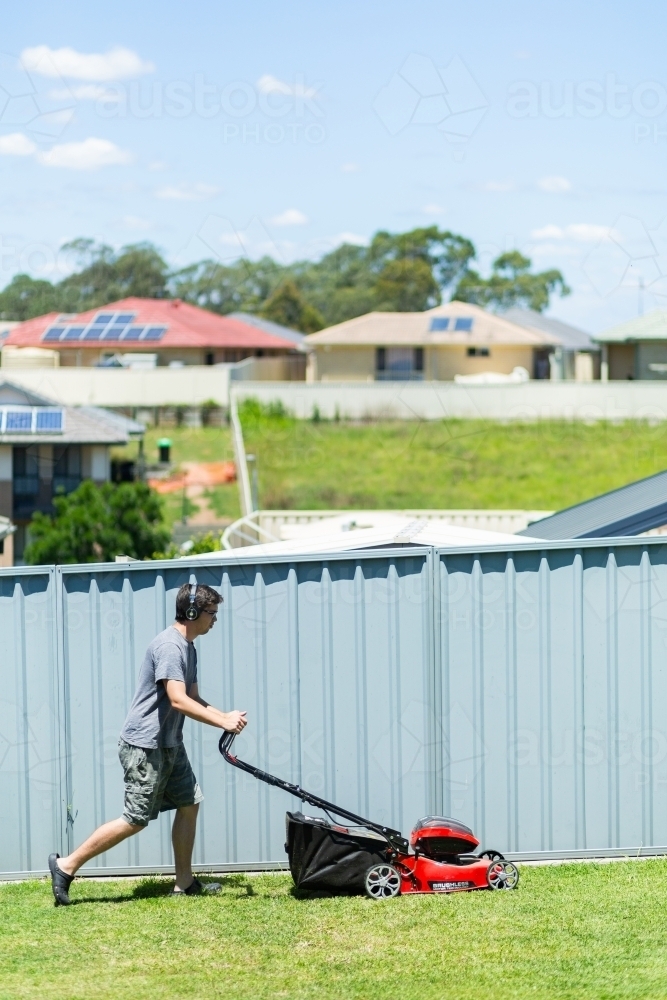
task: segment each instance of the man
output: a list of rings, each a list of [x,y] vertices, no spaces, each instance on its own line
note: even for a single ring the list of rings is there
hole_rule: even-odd
[[[198,693],[196,650],[193,644],[196,638],[209,632],[217,619],[217,607],[223,598],[209,586],[184,584],[176,595],[176,621],[150,643],[141,666],[137,688],[120,736],[119,755],[124,772],[125,787],[124,810],[121,818],[102,824],[74,853],[62,858],[56,852],[48,857],[56,906],[70,904],[68,890],[77,870],[86,862],[139,832],[162,811],[175,809],[172,836],[175,864],[175,885],[172,895],[199,895],[205,889],[193,875],[191,863],[199,804],[203,798],[185,751],[182,734],[185,716],[227,731],[240,733],[247,723],[245,711],[222,712],[207,703]]]

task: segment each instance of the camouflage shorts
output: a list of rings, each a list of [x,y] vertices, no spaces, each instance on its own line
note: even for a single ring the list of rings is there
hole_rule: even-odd
[[[199,803],[204,799],[192,769],[183,743],[175,747],[148,749],[134,746],[119,739],[119,758],[124,771],[125,789],[123,819],[131,825],[145,826],[161,812]]]

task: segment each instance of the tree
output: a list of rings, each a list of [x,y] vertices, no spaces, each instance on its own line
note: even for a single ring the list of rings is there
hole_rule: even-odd
[[[315,332],[323,328],[325,324],[323,318],[317,309],[307,303],[292,280],[287,280],[282,283],[265,303],[261,311],[262,316],[272,321],[307,334]]]
[[[507,308],[516,305],[526,306],[540,313],[548,306],[551,294],[558,290],[561,297],[568,295],[570,291],[561,272],[555,269],[534,274],[530,274],[531,260],[515,250],[502,254],[493,261],[491,277],[484,279],[475,271],[469,269],[462,277],[453,293],[452,299],[473,303],[481,306],[492,305]]]
[[[173,274],[169,282],[169,292],[185,301],[224,315],[236,311],[257,312],[290,271],[267,256],[255,262],[243,258],[229,265],[224,265],[212,260],[205,260],[187,267]]]
[[[71,253],[82,269],[64,279],[58,286],[61,295],[71,311],[83,311],[131,296],[150,298],[162,298],[167,296],[168,266],[154,246],[148,243],[128,245],[116,253],[109,246],[85,239],[78,239],[62,247],[63,251]]]
[[[162,525],[162,511],[158,495],[143,482],[96,485],[87,479],[71,494],[54,497],[55,514],[51,516],[38,512],[34,514],[29,528],[30,540],[24,552],[27,564],[56,564],[111,561],[120,553],[139,559],[150,558],[155,552],[165,550],[169,540],[169,533]]]
[[[383,268],[374,286],[375,308],[380,311],[392,311],[403,312],[422,311],[440,303],[440,292],[439,287],[433,275],[433,269],[425,260],[417,259],[390,260]]]
[[[51,312],[61,311],[61,299],[58,288],[46,280],[36,280],[25,274],[19,274],[14,276],[12,280],[0,294],[0,318],[4,320],[13,320],[24,321]]]

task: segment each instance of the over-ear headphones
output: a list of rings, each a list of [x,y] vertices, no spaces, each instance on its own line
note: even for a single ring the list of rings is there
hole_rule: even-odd
[[[193,621],[198,620],[200,612],[195,603],[197,587],[196,583],[192,583],[190,588],[189,605],[185,613],[186,620]]]

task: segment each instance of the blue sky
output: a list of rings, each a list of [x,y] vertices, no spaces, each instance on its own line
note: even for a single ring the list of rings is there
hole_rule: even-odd
[[[667,9],[657,4],[530,3],[348,2],[227,3],[119,0],[112,6],[73,2],[63,6],[27,0],[4,19],[0,63],[0,286],[19,270],[56,278],[73,265],[59,250],[64,241],[84,235],[118,246],[146,238],[160,247],[172,264],[268,252],[285,261],[324,253],[345,239],[364,240],[381,228],[397,231],[432,223],[473,238],[484,271],[495,254],[516,246],[542,268],[559,267],[574,291],[570,298],[554,301],[551,313],[595,332],[667,302],[667,73],[663,54]]]

